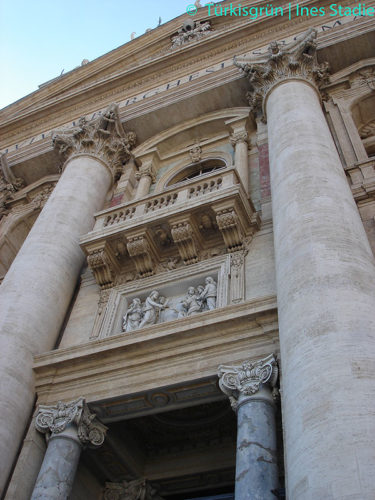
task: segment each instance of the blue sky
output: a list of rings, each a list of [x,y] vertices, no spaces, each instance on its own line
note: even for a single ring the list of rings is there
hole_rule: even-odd
[[[138,37],[148,29],[158,26],[159,15],[164,23],[185,12],[187,5],[194,3],[194,0],[64,0],[60,2],[51,0],[0,0],[0,60],[2,71],[0,82],[0,109],[37,89],[39,85],[51,79],[80,65],[83,59],[92,60],[129,41],[133,31]],[[210,1],[201,1],[202,6]]]

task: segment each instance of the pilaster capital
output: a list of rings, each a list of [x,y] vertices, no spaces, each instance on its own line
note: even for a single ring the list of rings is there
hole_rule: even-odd
[[[78,126],[71,129],[56,131],[53,137],[53,143],[54,147],[63,157],[66,160],[76,155],[88,155],[100,159],[110,170],[114,179],[117,179],[122,174],[123,166],[131,157],[131,150],[136,141],[136,136],[134,132],[125,132],[119,116],[118,104],[111,104],[101,116],[95,119],[88,121],[84,117],[79,119]]]
[[[245,143],[248,147],[249,145],[249,138],[248,134],[246,130],[242,131],[238,131],[234,132],[230,135],[230,142],[233,148],[234,147],[238,144],[243,143]]]
[[[328,81],[329,68],[328,63],[319,64],[317,60],[317,55],[316,51],[317,47],[316,40],[317,33],[315,29],[310,29],[292,42],[284,46],[280,45],[275,41],[270,44],[266,55],[255,57],[246,56],[241,58],[234,58],[234,64],[244,72],[250,84],[250,90],[247,95],[250,106],[257,115],[262,111],[265,117],[265,102],[268,94],[274,86],[283,81],[292,79],[305,80],[317,88]]]
[[[239,366],[230,366],[220,365],[218,369],[219,383],[220,388],[229,398],[233,409],[237,408],[239,396],[252,396],[258,392],[263,385],[267,384],[273,388],[275,387],[278,376],[278,368],[275,356],[272,354],[265,358],[254,361],[245,361]]]
[[[135,177],[138,181],[139,180],[143,177],[150,177],[152,182],[155,182],[156,178],[156,176],[152,165],[150,164],[142,166],[141,166],[138,172],[135,173]]]
[[[77,434],[77,439],[83,445],[100,446],[104,441],[107,429],[108,428],[98,421],[95,414],[91,413],[83,398],[78,399],[67,403],[60,401],[55,405],[49,406],[39,405],[35,423],[36,429],[40,432],[55,437],[63,434],[68,427],[75,426]]]

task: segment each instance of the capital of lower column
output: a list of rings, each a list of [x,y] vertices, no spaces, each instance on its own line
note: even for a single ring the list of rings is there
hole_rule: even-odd
[[[107,429],[107,427],[97,420],[95,414],[91,413],[83,398],[78,399],[67,403],[60,401],[55,405],[49,406],[43,405],[39,405],[38,411],[35,422],[36,429],[40,432],[48,435],[49,438],[67,435],[69,437],[79,441],[82,446],[88,445],[92,447],[100,446],[104,441]],[[74,434],[71,431],[73,426],[75,430]]]
[[[254,361],[245,361],[239,366],[229,366],[221,365],[218,367],[219,385],[220,389],[227,395],[231,403],[232,408],[236,411],[238,407],[240,398],[242,403],[254,398],[255,394],[256,396],[271,400],[270,396],[265,396],[263,389],[267,387],[275,388],[278,376],[278,368],[275,356],[272,354],[265,358]]]
[[[266,108],[265,104],[270,91],[277,85],[286,80],[304,80],[314,87],[317,91],[320,86],[328,82],[329,66],[327,62],[319,64],[317,60],[317,45],[316,41],[317,33],[315,29],[310,29],[292,42],[284,46],[278,44],[278,42],[272,42],[269,46],[267,54],[256,57],[251,57],[247,56],[239,58],[234,57],[234,64],[244,72],[250,84],[250,90],[247,94],[249,104],[255,114],[266,116]]]
[[[63,170],[68,160],[76,156],[83,155],[90,156],[100,160],[108,167],[114,179],[117,180],[122,173],[124,164],[128,162],[131,157],[131,150],[135,144],[137,135],[133,132],[126,132],[120,120],[118,106],[117,104],[111,104],[101,116],[95,119],[89,120],[83,117],[79,119],[78,126],[70,129],[56,131],[53,137],[53,143],[54,147],[63,158],[65,160]]]

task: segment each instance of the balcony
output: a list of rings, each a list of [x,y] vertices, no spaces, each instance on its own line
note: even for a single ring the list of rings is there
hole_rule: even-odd
[[[101,289],[111,288],[115,281],[115,277],[121,274],[132,274],[136,277],[145,277],[153,275],[160,269],[173,269],[179,265],[188,266],[206,258],[224,253],[242,250],[244,245],[259,226],[259,218],[246,194],[235,169],[231,168],[205,175],[194,181],[188,181],[170,187],[162,192],[96,213],[94,229],[81,239],[81,245],[87,256],[89,264]]]

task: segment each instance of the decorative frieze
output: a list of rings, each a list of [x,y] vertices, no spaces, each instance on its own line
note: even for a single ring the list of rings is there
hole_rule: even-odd
[[[156,491],[145,478],[141,478],[131,481],[124,481],[120,483],[106,483],[103,495],[103,500],[164,500],[157,493],[157,489]]]
[[[247,95],[250,107],[257,114],[262,113],[265,117],[264,100],[273,86],[283,80],[294,79],[303,79],[308,81],[318,87],[324,84],[328,83],[329,68],[328,63],[319,64],[317,60],[317,55],[316,51],[317,47],[316,39],[317,33],[315,29],[310,29],[294,41],[286,45],[281,45],[277,42],[272,42],[269,46],[267,54],[256,57],[252,56],[247,56],[239,58],[234,58],[234,64],[240,68],[245,74],[250,84],[250,91]]]
[[[219,383],[220,388],[228,397],[234,410],[237,408],[238,400],[240,396],[252,396],[258,392],[263,384],[268,384],[273,388],[275,388],[278,376],[278,368],[275,356],[272,354],[265,358],[255,361],[245,361],[239,366],[230,366],[220,365],[218,369]]]
[[[79,119],[78,126],[72,128],[68,130],[57,131],[53,138],[53,143],[56,150],[66,159],[75,155],[84,154],[92,156],[101,160],[109,167],[115,180],[119,178],[123,170],[123,166],[131,157],[131,150],[135,144],[136,140],[136,136],[134,132],[125,132],[119,116],[118,106],[112,103],[98,119],[88,120],[83,117]]]
[[[71,425],[75,425],[77,430],[77,437],[81,444],[95,447],[101,445],[104,441],[107,429],[107,427],[102,424],[96,419],[96,415],[91,413],[83,398],[78,399],[67,403],[60,401],[55,405],[49,406],[43,405],[39,405],[38,411],[35,422],[36,429],[40,432],[51,436],[55,436],[61,434]]]

